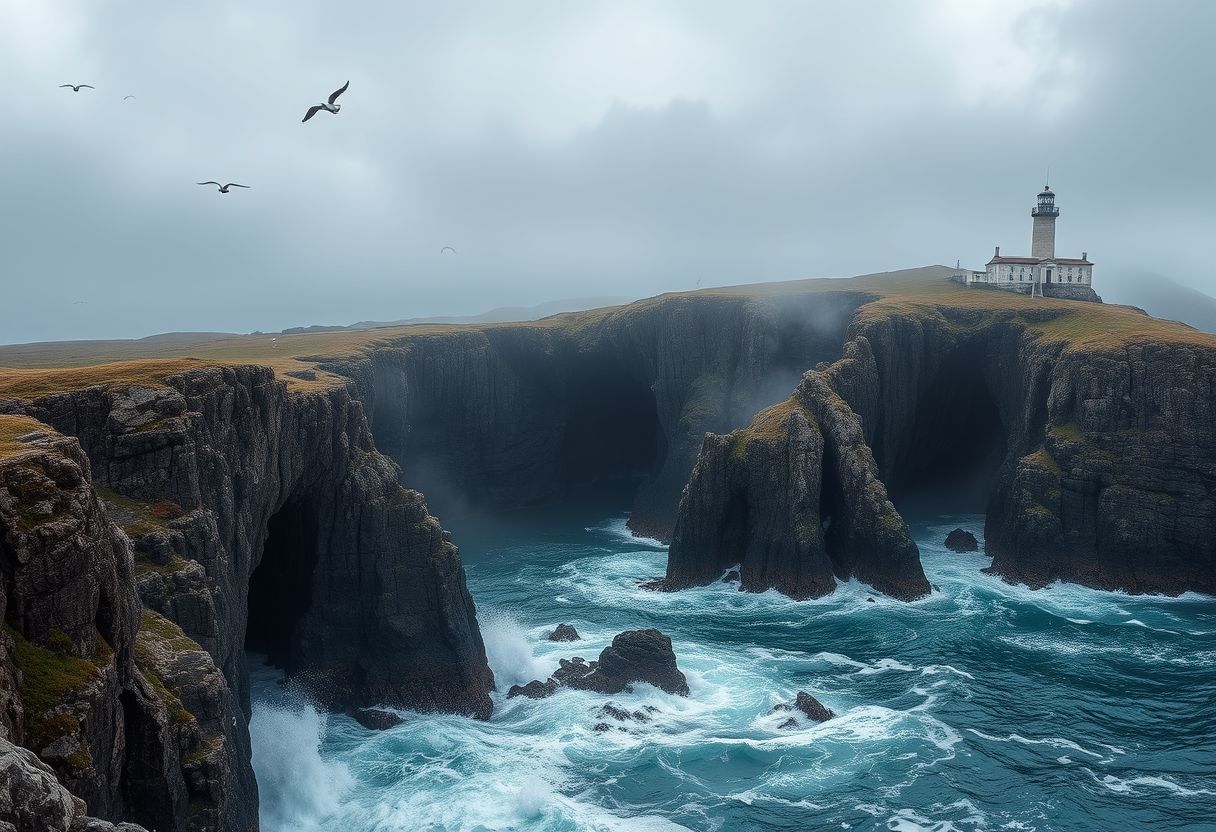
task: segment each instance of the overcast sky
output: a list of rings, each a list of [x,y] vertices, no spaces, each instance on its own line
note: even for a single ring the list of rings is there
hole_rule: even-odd
[[[324,2],[320,0],[211,0],[201,3],[0,0],[0,245],[0,341],[139,336],[171,330],[276,330],[287,326],[460,313],[581,296],[642,296],[703,285],[853,274],[935,263],[982,265],[998,243],[1007,254],[1029,253],[1030,207],[1049,167],[1061,210],[1056,251],[1095,260],[1097,290],[1104,270],[1149,270],[1216,292],[1211,256],[1216,220],[1216,3],[1040,0],[884,2],[436,2]],[[341,114],[300,122],[306,108],[349,79]],[[222,195],[193,183],[209,179],[247,183],[253,189]],[[67,82],[94,84],[97,90],[59,90]]]

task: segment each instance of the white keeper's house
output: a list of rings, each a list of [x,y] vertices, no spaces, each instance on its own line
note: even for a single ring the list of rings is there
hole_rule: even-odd
[[[1057,257],[1055,253],[1055,225],[1060,212],[1055,203],[1055,195],[1049,186],[1045,186],[1031,212],[1033,224],[1030,256],[1014,256],[1002,255],[999,245],[983,271],[959,270],[954,279],[972,287],[990,287],[1040,296],[1061,297],[1091,300],[1098,299],[1092,290],[1093,264],[1088,258],[1087,252],[1082,252],[1080,258]]]

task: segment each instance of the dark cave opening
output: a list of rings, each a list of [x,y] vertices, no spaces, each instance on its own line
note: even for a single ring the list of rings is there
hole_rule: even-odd
[[[296,627],[309,608],[312,596],[312,580],[317,558],[318,522],[315,510],[305,502],[294,500],[288,502],[270,518],[261,560],[250,578],[245,646],[247,650],[265,654],[269,663],[287,670],[291,670],[292,642]]]
[[[571,373],[563,392],[566,415],[560,450],[563,482],[568,488],[606,482],[640,480],[654,472],[666,454],[665,437],[660,428],[654,394],[650,387],[617,362],[600,359],[579,362],[578,370]]]
[[[990,391],[983,369],[984,352],[971,353],[964,348],[955,351],[943,364],[930,385],[920,393],[900,465],[895,465],[888,484],[891,498],[903,513],[937,510],[984,512],[1006,449],[1006,436],[999,409]]]
[[[825,446],[822,465],[819,510],[819,516],[822,527],[825,550],[832,562],[833,570],[837,577],[844,579],[849,578],[849,568],[838,560],[838,553],[842,551],[842,546],[847,540],[847,529],[845,505],[833,449]]]

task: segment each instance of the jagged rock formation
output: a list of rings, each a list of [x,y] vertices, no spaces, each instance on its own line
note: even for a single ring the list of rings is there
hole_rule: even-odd
[[[698,467],[683,498],[669,562],[668,585],[675,587],[715,580],[725,566],[741,561],[744,586],[774,586],[796,596],[814,593],[828,582],[813,522],[817,442],[836,433],[824,424],[823,412],[837,414],[837,425],[860,424],[855,450],[872,449],[878,482],[898,498],[970,468],[983,479],[969,487],[989,494],[984,535],[995,573],[1036,586],[1058,579],[1133,592],[1216,591],[1216,438],[1211,429],[1216,411],[1216,341],[1168,328],[1160,340],[1131,340],[1120,331],[1145,326],[1132,311],[1072,313],[1068,308],[974,309],[943,304],[908,307],[886,300],[862,308],[850,329],[841,360],[807,374],[791,399],[732,438],[707,438]],[[911,557],[897,534],[876,548],[858,540],[833,548],[831,533],[841,512],[820,507],[819,519],[832,515],[823,542],[834,564],[858,551],[869,553],[870,578],[854,568],[851,573],[898,597],[909,597],[882,584]],[[897,514],[880,511],[869,516],[895,532]]]
[[[210,657],[166,620],[142,616],[132,574],[132,551],[127,537],[108,519],[89,482],[90,466],[78,443],[29,420],[0,417],[0,431],[7,427],[14,440],[0,456],[0,610],[4,621],[6,646],[0,675],[17,683],[9,690],[17,693],[0,716],[0,735],[33,750],[92,815],[113,820],[133,820],[159,830],[256,829],[256,804],[236,780],[241,751],[227,709],[228,689]],[[7,761],[11,772],[28,769],[23,751]],[[17,828],[59,828],[63,823],[44,818],[47,826],[30,825]],[[46,801],[63,803],[56,794],[46,793]],[[67,823],[84,824],[71,820],[84,812],[75,808]]]
[[[913,599],[930,591],[906,525],[890,502],[856,415],[836,396],[819,373],[810,372],[790,400],[760,413],[749,427],[724,437],[708,436],[681,505],[669,557],[664,589],[674,590],[719,580],[725,568],[738,562],[742,589],[759,592],[773,587],[794,598],[818,597],[833,591],[837,580],[854,576],[895,597]]]
[[[123,776],[74,765],[85,757],[110,762],[121,713],[135,707],[173,725],[174,739],[140,729],[125,738],[142,759],[185,759],[189,789],[173,783],[139,799],[161,829],[255,829],[256,791],[249,759],[246,647],[261,650],[290,674],[301,677],[321,702],[337,709],[379,704],[489,716],[493,684],[457,550],[418,494],[399,485],[397,466],[376,452],[360,405],[344,386],[290,394],[267,367],[228,367],[197,370],[167,377],[159,387],[93,387],[0,404],[0,410],[25,412],[80,441],[56,439],[74,452],[75,471],[67,473],[77,503],[94,507],[71,538],[83,557],[118,566],[102,568],[106,580],[88,571],[65,572],[61,580],[102,587],[97,624],[106,650],[93,643],[74,594],[49,593],[46,581],[10,588],[6,621],[32,644],[43,645],[55,620],[81,661],[98,661],[101,672],[78,708],[85,732],[83,752],[74,729],[63,743],[36,747],[45,760],[64,760],[59,776],[103,816],[119,816],[126,805],[115,784],[156,781],[155,764]],[[20,530],[25,522],[58,521],[58,508],[34,494],[5,527]],[[5,556],[24,562],[35,540],[28,535],[6,543]],[[124,661],[141,665],[120,708]],[[136,642],[140,597],[150,612]],[[134,568],[128,539],[109,522],[107,510],[134,542]],[[89,487],[89,462],[107,511]],[[195,801],[189,828],[177,808]],[[14,606],[13,599],[39,599],[40,607]],[[201,807],[222,792],[222,805],[213,811]],[[87,710],[94,701],[109,709],[97,715]],[[48,461],[51,479],[66,466]]]

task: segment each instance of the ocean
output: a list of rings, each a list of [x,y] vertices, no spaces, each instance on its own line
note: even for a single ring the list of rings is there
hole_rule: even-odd
[[[941,544],[956,525],[982,535],[982,516],[924,516],[912,527],[934,593],[913,604],[890,600],[853,581],[822,600],[795,602],[773,592],[750,594],[724,583],[677,593],[645,592],[636,584],[665,571],[665,547],[627,534],[624,517],[584,505],[578,511],[518,514],[513,522],[467,535],[461,547],[497,687],[491,721],[405,712],[405,723],[382,733],[363,728],[348,716],[320,714],[299,691],[276,684],[276,672],[254,660],[252,731],[264,832],[435,830],[439,832],[630,830],[933,830],[1216,830],[1216,599],[1193,595],[1172,598],[1129,596],[1062,584],[1035,591],[984,574],[985,555],[951,553]],[[687,699],[644,686],[616,697],[564,689],[544,700],[505,699],[509,686],[547,677],[563,656],[594,659],[619,631],[654,626],[669,636],[692,691]],[[779,729],[790,713],[771,711],[805,689],[838,715],[826,723]],[[546,633],[563,621],[575,625],[583,641],[551,644]],[[608,702],[651,719],[618,722],[599,713]]]

